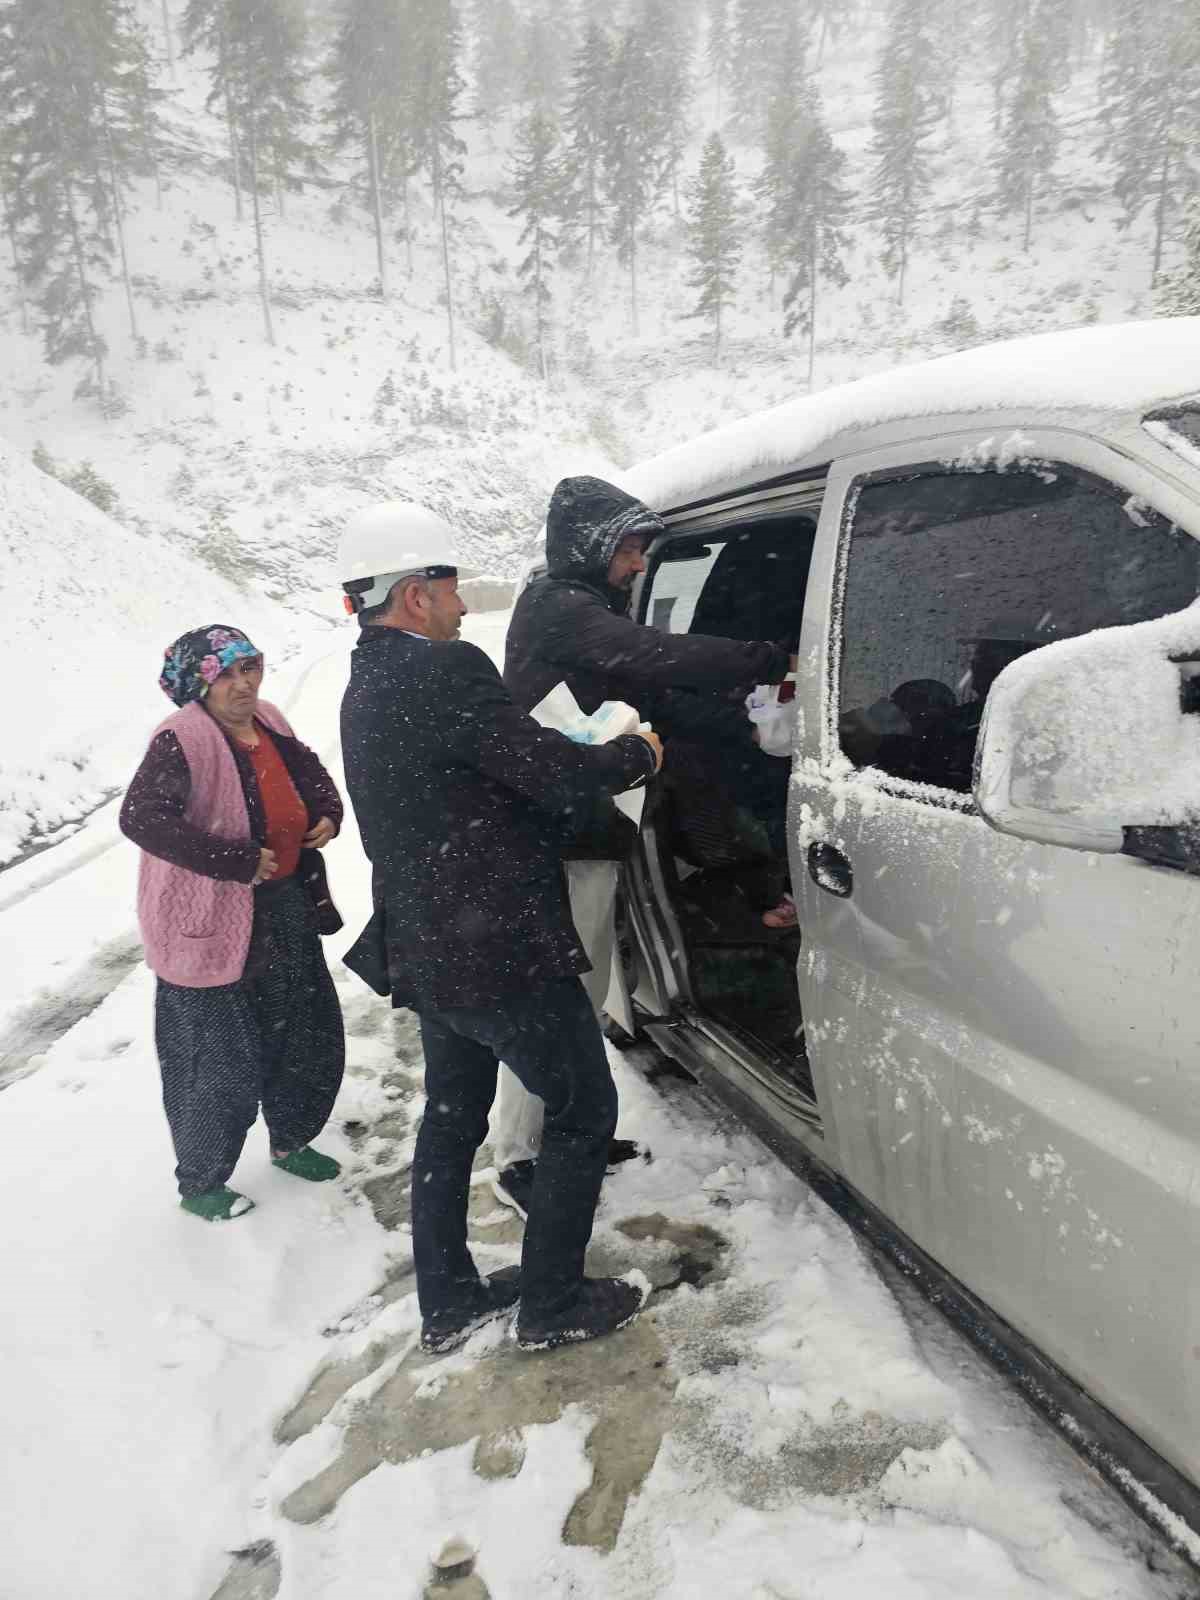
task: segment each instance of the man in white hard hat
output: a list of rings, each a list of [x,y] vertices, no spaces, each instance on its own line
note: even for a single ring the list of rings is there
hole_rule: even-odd
[[[601,746],[585,747],[537,724],[517,708],[487,655],[457,635],[466,608],[457,591],[459,570],[451,527],[425,508],[395,501],[360,514],[347,528],[341,545],[342,588],[362,627],[341,712],[346,783],[373,871],[374,916],[347,962],[378,989],[419,1014],[426,1067],[426,1107],[414,1154],[412,1228],[424,1349],[446,1351],[519,1301],[517,1341],[530,1349],[607,1334],[634,1318],[644,1298],[645,1282],[583,1277],[584,1256],[616,1117],[616,1096],[597,1023],[579,977],[588,964],[570,916],[560,864],[561,816],[646,780],[659,766],[662,751],[654,735],[628,735]],[[480,1278],[467,1245],[467,1203],[473,1158],[485,1138],[500,1056],[547,1107],[541,1159],[519,1268]]]

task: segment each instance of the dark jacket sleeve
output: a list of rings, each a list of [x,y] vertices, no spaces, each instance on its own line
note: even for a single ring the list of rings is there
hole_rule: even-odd
[[[186,820],[184,814],[190,791],[190,771],[176,736],[166,729],[153,740],[128,789],[120,813],[119,824],[123,833],[147,853],[205,877],[249,883],[256,874],[260,855],[259,843],[226,839],[205,832]]]
[[[278,743],[294,784],[307,810],[311,827],[322,817],[327,817],[339,832],[344,813],[343,802],[333,780],[314,751],[294,737]]]
[[[600,597],[577,590],[545,606],[540,619],[543,631],[538,641],[538,655],[570,672],[591,671],[630,683],[629,697],[636,706],[638,688],[657,690],[675,687],[715,691],[782,681],[788,670],[788,653],[778,645],[764,642],[744,642],[705,635],[671,634],[611,611]]]
[[[587,806],[599,795],[619,793],[644,781],[654,770],[654,755],[647,742],[634,734],[590,747],[575,743],[555,730],[543,728],[516,706],[491,661],[475,646],[462,641],[445,653],[447,692],[445,698],[447,754],[483,773],[552,814]]]
[[[753,730],[743,699],[732,700],[721,696],[677,689],[648,695],[638,709],[663,739],[682,738],[722,750],[741,744],[753,745]]]

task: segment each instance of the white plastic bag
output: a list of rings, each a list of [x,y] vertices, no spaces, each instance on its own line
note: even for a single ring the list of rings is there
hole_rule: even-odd
[[[608,742],[614,738],[637,731],[640,725],[639,715],[634,708],[622,702],[605,701],[590,715],[583,713],[566,683],[561,681],[531,710],[530,715],[543,726],[557,729],[575,742],[593,744]]]
[[[530,715],[542,726],[557,729],[575,742],[586,744],[601,744],[621,736],[637,732],[642,725],[637,709],[623,702],[604,701],[590,716],[583,712],[565,682],[560,682],[531,710]],[[615,796],[617,807],[639,826],[645,801],[644,786]]]
[[[790,758],[796,723],[796,704],[794,698],[781,703],[779,699],[781,684],[758,685],[746,698],[748,717],[757,730],[759,747],[765,754],[782,758]]]

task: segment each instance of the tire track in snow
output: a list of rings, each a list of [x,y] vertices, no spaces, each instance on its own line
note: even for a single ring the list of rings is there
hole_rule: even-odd
[[[55,991],[44,992],[15,1013],[0,1034],[0,1092],[39,1068],[41,1056],[100,1005],[142,960],[142,943],[137,933],[131,929],[97,948],[92,959],[73,973],[67,985]]]

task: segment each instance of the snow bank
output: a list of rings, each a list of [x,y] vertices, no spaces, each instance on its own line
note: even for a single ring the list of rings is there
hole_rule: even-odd
[[[214,620],[237,623],[262,645],[271,666],[292,654],[315,627],[291,616],[255,590],[241,588],[162,542],[123,528],[87,501],[23,460],[11,447],[0,441],[0,609],[5,619],[8,682],[0,717],[0,863],[11,860],[29,843],[51,841],[127,781],[150,730],[171,708],[156,686],[163,647],[182,631]]]
[[[1003,342],[875,375],[748,416],[642,463],[624,476],[625,488],[660,509],[805,463],[818,465],[832,453],[835,440],[847,430],[948,413],[1000,411],[1019,406],[1025,413],[1082,409],[1094,413],[1134,413],[1196,392],[1200,377],[1200,317],[1083,328]]]

